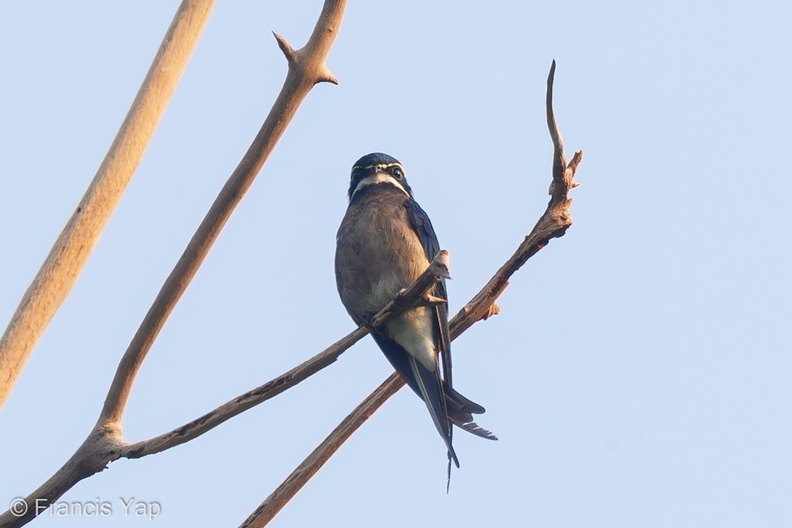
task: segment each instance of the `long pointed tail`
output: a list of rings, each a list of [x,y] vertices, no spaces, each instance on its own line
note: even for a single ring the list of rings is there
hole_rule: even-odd
[[[445,441],[448,451],[449,459],[453,461],[456,466],[459,467],[459,462],[452,445],[452,434],[446,406],[446,399],[443,392],[442,383],[438,372],[431,372],[411,356],[408,356],[409,363],[422,397],[429,411],[436,428]]]
[[[468,432],[486,439],[497,440],[497,437],[491,432],[477,425],[473,419],[473,414],[481,414],[485,412],[485,408],[463,396],[449,385],[444,382],[443,387],[447,412],[451,422]]]

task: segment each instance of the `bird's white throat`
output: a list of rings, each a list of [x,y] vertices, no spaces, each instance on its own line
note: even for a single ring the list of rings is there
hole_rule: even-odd
[[[352,196],[364,187],[375,184],[386,183],[390,184],[396,187],[407,195],[409,196],[409,194],[402,184],[395,178],[389,174],[384,172],[378,172],[373,175],[368,176],[360,180],[355,189]]]

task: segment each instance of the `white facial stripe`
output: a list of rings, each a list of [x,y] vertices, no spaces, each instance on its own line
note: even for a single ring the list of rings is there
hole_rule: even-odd
[[[396,187],[407,195],[409,196],[409,194],[399,181],[389,174],[384,172],[378,172],[373,175],[368,176],[360,180],[354,191],[352,196],[362,188],[366,186],[382,183],[388,183]]]
[[[353,170],[358,169],[375,169],[379,171],[383,171],[390,167],[399,166],[404,172],[404,167],[398,162],[394,162],[392,163],[385,164],[369,165],[364,167],[362,166],[357,166],[353,167]]]

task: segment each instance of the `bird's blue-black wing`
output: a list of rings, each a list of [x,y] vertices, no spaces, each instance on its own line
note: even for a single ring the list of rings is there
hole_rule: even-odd
[[[405,205],[411,223],[417,233],[426,253],[427,258],[431,261],[440,250],[436,234],[428,216],[418,204],[413,200],[406,200]]]
[[[443,390],[449,417],[453,423],[473,434],[490,439],[498,439],[492,433],[478,426],[472,419],[472,414],[479,414],[486,411],[483,407],[459,394],[452,386],[452,369],[450,347],[450,333],[448,323],[448,312],[447,303],[434,307],[437,333],[436,342],[442,367],[442,376]],[[419,205],[413,200],[406,200],[405,205],[408,212],[409,219],[423,246],[427,257],[430,261],[436,256],[440,249],[436,234],[427,215]],[[447,294],[444,280],[440,280],[430,293],[447,301]]]
[[[431,261],[436,256],[440,249],[438,239],[428,216],[422,208],[413,200],[406,200],[405,205],[410,221],[421,242],[428,260]],[[450,344],[450,338],[448,324],[448,311],[447,304],[435,307],[436,318],[438,327],[438,345],[443,372],[443,378],[446,384],[452,386]],[[440,280],[430,293],[447,301],[448,298],[444,280]]]

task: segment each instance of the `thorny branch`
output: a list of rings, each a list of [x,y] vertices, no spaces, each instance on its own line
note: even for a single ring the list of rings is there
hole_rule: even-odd
[[[552,181],[549,191],[551,198],[546,210],[512,256],[496,273],[482,289],[449,323],[452,341],[478,321],[498,312],[495,301],[506,288],[510,277],[531,257],[547,245],[550,239],[563,236],[572,223],[570,212],[571,200],[568,196],[570,190],[578,185],[573,180],[577,167],[582,159],[583,151],[577,151],[570,163],[566,163],[562,137],[556,121],[553,105],[553,85],[555,70],[555,61],[553,61],[548,78],[546,104],[547,122],[554,147]],[[405,385],[404,379],[394,372],[343,420],[334,430],[262,503],[240,526],[240,528],[261,528],[274,518],[277,514],[360,426],[378,410],[388,399]]]
[[[288,72],[282,88],[270,112],[248,150],[224,186],[155,299],[123,357],[109,391],[97,425],[102,427],[119,428],[124,409],[139,368],[162,327],[199,268],[225,224],[248,189],[293,117],[302,101],[314,85],[321,82],[337,82],[326,66],[325,61],[340,25],[346,0],[326,0],[318,21],[306,46],[298,50],[293,50],[282,36],[275,36],[288,61]]]
[[[251,184],[293,117],[302,101],[315,84],[322,82],[338,83],[335,77],[328,69],[325,62],[340,26],[347,0],[326,0],[311,37],[303,48],[294,50],[282,36],[276,34],[276,39],[288,62],[288,72],[281,91],[255,139],[224,186],[158,294],[121,360],[96,424],[83,443],[66,463],[49,479],[25,499],[27,505],[37,505],[18,517],[9,510],[0,515],[0,528],[22,526],[42,511],[39,505],[49,505],[81,480],[103,470],[108,463],[119,458],[127,444],[123,441],[121,421],[134,381],[142,363],[167,319],[199,268],[225,224]],[[196,0],[184,0],[188,4]]]
[[[299,50],[292,49],[282,36],[275,36],[289,63],[289,71],[283,88],[259,134],[226,184],[160,292],[122,359],[97,424],[71,458],[45,483],[25,499],[28,505],[50,504],[81,480],[103,470],[111,462],[121,458],[138,458],[165,450],[193,439],[238,414],[286,390],[335,361],[340,354],[396,313],[417,304],[437,302],[424,294],[436,279],[448,276],[447,252],[442,251],[415,284],[401,293],[373,318],[368,328],[358,328],[321,353],[277,378],[232,400],[182,427],[151,439],[131,444],[123,441],[121,430],[121,419],[137,372],[160,329],[211,247],[219,232],[255,177],[307,92],[318,82],[337,82],[324,63],[343,14],[346,0],[327,0],[308,45]],[[572,181],[583,152],[578,150],[567,165],[552,103],[552,91],[555,61],[548,76],[547,119],[554,146],[553,181],[550,188],[551,200],[545,212],[517,250],[488,283],[450,322],[451,340],[457,337],[476,322],[497,312],[494,302],[505,289],[512,274],[553,238],[562,236],[571,224],[569,191],[577,185]],[[354,410],[308,458],[252,513],[242,526],[257,527],[266,525],[329,458],[384,402],[405,384],[395,372]],[[37,506],[19,517],[8,511],[0,515],[0,528],[25,525],[40,511]]]

